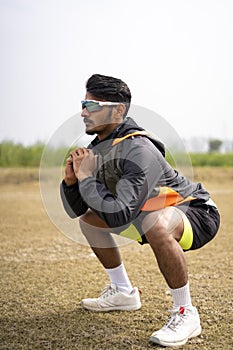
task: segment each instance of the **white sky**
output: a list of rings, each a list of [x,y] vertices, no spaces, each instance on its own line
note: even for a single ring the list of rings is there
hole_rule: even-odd
[[[80,111],[80,100],[84,97],[86,80],[94,73],[110,75],[120,78],[128,84],[133,96],[132,103],[152,109],[167,120],[176,130],[180,136],[187,139],[194,136],[232,139],[233,133],[233,0],[117,0],[0,0],[0,140],[9,139],[26,144],[34,143],[39,140],[46,141],[64,121]]]

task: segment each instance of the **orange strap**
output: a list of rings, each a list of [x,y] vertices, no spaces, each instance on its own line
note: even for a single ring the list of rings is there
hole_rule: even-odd
[[[143,136],[150,135],[150,133],[146,131],[138,131],[131,133],[124,136],[120,138],[117,138],[113,140],[112,145],[113,146],[126,139],[133,136],[141,136],[139,135]]]

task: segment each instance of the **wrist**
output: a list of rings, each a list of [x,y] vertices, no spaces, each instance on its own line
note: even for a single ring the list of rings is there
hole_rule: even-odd
[[[89,173],[79,173],[78,175],[78,179],[80,182],[89,177],[92,177],[93,176],[92,172],[87,172]]]
[[[76,184],[78,180],[76,179],[70,179],[65,177],[64,180],[64,181],[66,185],[67,186],[71,186],[75,184],[75,182]]]

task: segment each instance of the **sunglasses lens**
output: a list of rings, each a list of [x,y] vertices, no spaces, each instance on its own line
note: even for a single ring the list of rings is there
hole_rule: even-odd
[[[83,101],[82,104],[82,109],[87,108],[88,112],[92,112],[101,110],[102,107],[100,106],[98,102],[88,101]]]

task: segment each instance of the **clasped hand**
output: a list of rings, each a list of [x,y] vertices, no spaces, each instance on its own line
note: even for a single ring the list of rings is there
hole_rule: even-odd
[[[93,151],[89,149],[83,148],[79,148],[71,152],[69,157],[66,162],[65,175],[65,181],[67,185],[71,185],[78,181],[77,180],[81,181],[85,179],[85,178],[93,175],[93,173],[97,166],[97,155],[94,155]]]

